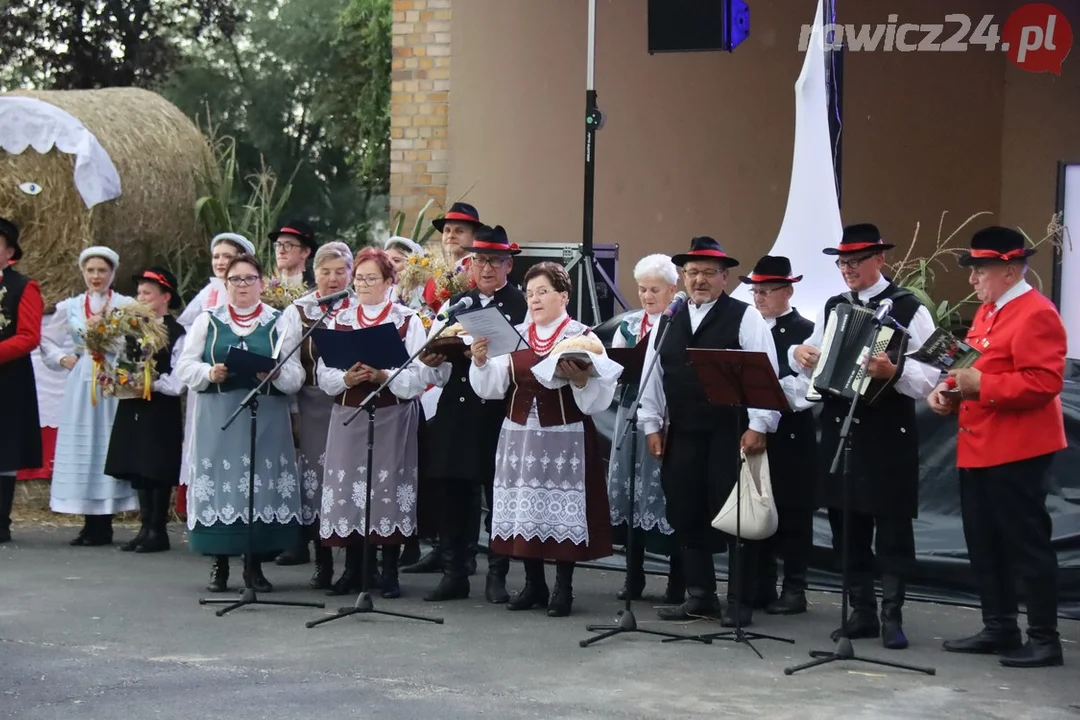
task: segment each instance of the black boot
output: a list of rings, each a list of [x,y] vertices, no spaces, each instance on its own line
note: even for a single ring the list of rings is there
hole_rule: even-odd
[[[722,608],[716,593],[716,583],[712,555],[708,550],[687,548],[680,548],[683,571],[689,597],[686,601],[674,607],[660,608],[657,612],[659,619],[667,621],[685,621],[702,617],[717,618],[722,615]]]
[[[401,545],[383,545],[382,550],[382,561],[381,594],[383,598],[392,599],[401,597],[398,572],[398,561],[401,549]]]
[[[849,601],[852,609],[846,624],[846,636],[850,639],[878,638],[880,634],[880,627],[877,612],[877,604],[872,575],[854,577],[849,584]],[[838,628],[831,633],[831,638],[834,642],[838,641],[842,634],[842,628]]]
[[[773,551],[773,543],[764,540],[758,550],[757,555],[756,570],[753,575],[752,581],[755,588],[752,597],[752,607],[756,610],[765,610],[778,600],[777,588],[778,572],[776,557]]]
[[[403,546],[401,554],[399,558],[399,562],[402,568],[415,564],[420,560],[421,556],[420,546],[418,537],[414,536],[407,539]]]
[[[99,515],[87,516],[87,521],[89,528],[89,533],[83,538],[82,545],[87,546],[104,546],[112,544],[113,538],[113,528],[112,524],[113,516],[111,515]]]
[[[727,606],[721,620],[721,627],[749,627],[752,623],[753,611],[756,607],[760,593],[767,589],[760,587],[758,573],[758,543],[735,540],[728,544],[728,559],[730,564],[735,553],[735,543],[740,541],[738,582],[732,583],[733,575],[729,564],[729,579],[727,591]],[[771,588],[768,588],[775,597],[775,579],[773,579]]]
[[[434,539],[432,545],[432,549],[422,557],[417,563],[401,568],[401,573],[414,574],[422,574],[443,572],[442,552],[439,539]]]
[[[634,545],[632,555],[628,553],[626,557],[627,571],[623,587],[617,594],[617,599],[625,601],[629,595],[631,600],[641,600],[646,581],[644,570],[645,542],[645,533],[639,529],[635,528],[628,531],[634,533]]]
[[[273,587],[265,577],[262,570],[262,561],[256,559],[250,563],[250,572],[246,558],[241,558],[244,562],[244,576],[245,587],[249,586],[258,593],[272,593]]]
[[[1057,626],[1057,579],[1055,574],[1034,578],[1024,578],[1027,592],[1028,641],[1023,647],[1003,654],[999,661],[1003,667],[1030,668],[1058,666],[1063,665],[1063,653]]]
[[[309,582],[309,587],[316,590],[325,590],[330,588],[332,584],[333,568],[333,553],[331,548],[321,545],[317,539],[315,542],[315,570]]]
[[[888,573],[882,573],[881,631],[881,638],[883,646],[887,649],[906,649],[909,644],[902,626],[902,609],[905,598],[905,583],[902,577],[896,574]]]
[[[793,568],[789,571],[788,562],[785,558],[784,565],[784,573],[782,591],[778,599],[767,606],[765,610],[767,614],[776,615],[788,615],[799,614],[807,612],[806,589],[807,585],[805,569],[799,570]]]
[[[361,546],[346,546],[345,557],[345,567],[340,577],[330,587],[325,594],[329,596],[338,596],[359,593],[363,588],[363,551]]]
[[[0,475],[0,543],[8,542],[12,539],[10,530],[16,478],[14,475]]]
[[[146,539],[150,531],[151,517],[153,506],[153,495],[151,490],[147,489],[142,489],[137,491],[140,509],[140,528],[137,534],[129,541],[120,546],[120,550],[127,552],[135,551]]]
[[[91,537],[95,523],[95,516],[84,515],[84,524],[76,537],[69,542],[69,546],[83,546],[87,544],[87,540]]]
[[[229,557],[223,555],[219,556],[214,556],[214,560],[211,572],[210,581],[207,586],[207,590],[212,593],[226,592],[228,589],[229,569]]]
[[[488,602],[494,604],[504,604],[508,602],[510,597],[506,587],[506,579],[510,565],[510,557],[498,555],[489,552],[488,559],[488,569],[485,588],[485,597]]]
[[[548,617],[565,617],[570,615],[573,598],[572,582],[575,566],[574,562],[556,562],[556,581],[549,600],[547,611]]]
[[[150,553],[166,551],[170,549],[170,542],[167,529],[171,498],[171,487],[153,489],[151,493],[151,510],[148,535],[140,545],[135,549],[135,553]]]
[[[471,577],[475,575],[477,571],[477,558],[479,550],[478,549],[479,545],[477,541],[472,541],[467,545],[465,556],[465,567],[467,576]]]
[[[525,571],[526,581],[523,588],[512,596],[506,605],[507,609],[512,611],[527,610],[537,607],[543,608],[548,605],[550,594],[546,581],[544,564],[543,560],[531,559],[522,560]]]
[[[676,548],[669,560],[669,571],[667,583],[663,598],[664,604],[678,605],[683,603],[686,598],[686,585],[683,570],[683,562],[681,551]]]
[[[978,633],[972,636],[954,640],[947,640],[943,642],[943,648],[948,652],[970,654],[1008,654],[1020,649],[1023,645],[1023,639],[1013,617],[1013,628],[1006,629],[988,624]]]
[[[466,569],[464,553],[459,541],[451,537],[447,531],[440,534],[443,539],[442,549],[443,553],[443,575],[436,587],[424,596],[424,601],[437,602],[468,598],[471,589]]]

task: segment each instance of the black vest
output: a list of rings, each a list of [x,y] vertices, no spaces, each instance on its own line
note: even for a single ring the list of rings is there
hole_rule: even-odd
[[[852,429],[851,508],[854,512],[878,516],[917,517],[919,467],[915,412],[915,400],[888,387],[874,406],[858,404]],[[838,508],[842,506],[842,482],[827,474],[837,446],[841,426],[851,404],[847,400],[826,394],[823,398],[820,464],[823,491],[821,502],[828,507]],[[890,282],[886,289],[867,303],[867,307],[874,308],[885,298],[893,299],[892,317],[907,328],[922,304],[912,293]],[[824,309],[823,318],[839,303],[851,301],[853,295],[847,293],[829,298]]]
[[[767,448],[773,491],[777,505],[783,508],[812,508],[814,503],[814,484],[808,481],[806,468],[815,466],[817,435],[814,415],[812,408],[797,412],[791,411],[782,413],[776,431],[768,436]],[[790,348],[804,343],[813,332],[814,324],[793,309],[791,313],[777,318],[771,332],[776,348],[780,379],[796,375],[789,365],[787,357]]]
[[[441,391],[435,416],[427,434],[424,451],[431,476],[436,477],[486,481],[494,472],[495,455],[502,423],[506,415],[506,400],[483,400],[477,396],[469,381],[470,358],[459,357],[448,361],[452,366],[450,378]],[[513,326],[524,322],[527,311],[527,304],[524,293],[509,283],[496,292],[488,307],[495,304]],[[475,288],[449,298],[450,305],[467,296],[473,298],[475,308],[481,307],[479,290]]]
[[[694,432],[715,430],[730,427],[732,433],[736,431],[735,418],[730,410],[711,406],[698,379],[696,369],[688,361],[687,348],[742,350],[739,340],[739,332],[742,320],[748,305],[723,294],[702,320],[696,332],[691,331],[689,308],[685,308],[670,319],[663,346],[660,350],[660,364],[663,371],[663,387],[666,398],[671,428],[676,431]],[[657,339],[661,336],[661,332],[654,332]]]
[[[41,464],[41,437],[34,372],[31,356],[27,354],[0,365],[0,396],[3,400],[5,421],[0,436],[0,471],[38,468]],[[0,342],[15,337],[19,327],[18,311],[24,292],[29,284],[29,279],[9,267],[3,271],[3,278],[0,282],[0,311],[8,322],[0,331]]]

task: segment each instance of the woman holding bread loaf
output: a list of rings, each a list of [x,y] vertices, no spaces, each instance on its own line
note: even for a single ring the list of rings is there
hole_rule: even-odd
[[[613,441],[608,468],[608,488],[612,523],[617,533],[634,531],[633,556],[626,557],[629,572],[626,583],[618,595],[618,599],[641,599],[645,585],[644,556],[646,549],[671,557],[667,587],[663,597],[664,603],[677,605],[683,603],[685,591],[679,556],[672,541],[673,530],[667,520],[665,497],[660,482],[661,461],[650,454],[643,436],[639,434],[635,461],[631,461],[631,443],[627,440],[618,449]],[[665,309],[670,305],[677,291],[678,269],[667,255],[655,254],[642,258],[633,269],[642,310],[627,314],[617,328],[612,340],[612,348],[632,348],[655,337],[651,334]],[[615,435],[620,435],[626,427],[626,414],[637,399],[639,385],[621,383]],[[636,468],[636,501],[633,505],[633,521],[629,523],[631,500],[629,493],[631,468]]]
[[[491,549],[496,553],[522,558],[526,576],[525,587],[508,602],[508,610],[524,610],[546,606],[549,617],[562,617],[571,614],[574,563],[611,555],[611,528],[606,488],[595,428],[590,416],[609,407],[622,367],[610,360],[596,336],[584,325],[571,319],[566,311],[572,282],[563,266],[545,261],[530,268],[524,279],[530,319],[516,327],[530,348],[497,357],[489,357],[487,339],[477,339],[472,345],[470,383],[479,397],[491,400],[509,399],[496,454]],[[549,593],[543,561],[554,560],[557,568],[554,589]]]

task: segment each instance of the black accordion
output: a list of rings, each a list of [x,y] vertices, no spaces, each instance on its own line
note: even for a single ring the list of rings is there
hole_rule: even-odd
[[[862,402],[872,406],[894,385],[902,371],[908,336],[903,330],[885,325],[880,326],[874,320],[875,311],[869,308],[842,303],[833,307],[827,319],[820,350],[820,358],[812,375],[806,400],[819,401],[826,395],[852,400],[858,392]],[[872,356],[884,351],[897,367],[896,375],[886,381],[865,376],[863,372],[867,353]]]

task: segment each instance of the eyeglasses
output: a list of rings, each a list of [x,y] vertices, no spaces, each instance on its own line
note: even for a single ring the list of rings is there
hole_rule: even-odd
[[[526,291],[526,298],[530,300],[534,298],[543,300],[547,296],[555,292],[553,288],[540,288],[534,291]]]
[[[834,262],[838,268],[857,269],[862,263],[871,258],[875,255],[868,255],[862,257],[850,259],[838,259]]]
[[[768,289],[760,288],[750,288],[750,294],[754,296],[765,298],[772,294],[777,292],[784,288],[772,288]]]
[[[710,280],[718,276],[721,271],[714,269],[710,269],[708,270],[684,270],[683,272],[685,277],[691,280],[697,279],[699,277],[703,277],[708,280]]]
[[[498,268],[503,264],[504,258],[493,256],[478,256],[474,255],[472,259],[479,267],[487,267]]]
[[[275,242],[275,248],[278,250],[287,252],[301,247],[301,245],[297,243],[291,242]]]
[[[354,282],[358,284],[367,286],[376,285],[384,281],[383,277],[375,275],[368,275],[364,276],[354,276]]]
[[[260,280],[259,276],[255,275],[248,276],[231,276],[227,278],[227,282],[231,285],[239,287],[249,286]]]

